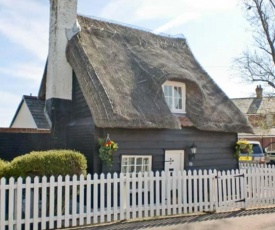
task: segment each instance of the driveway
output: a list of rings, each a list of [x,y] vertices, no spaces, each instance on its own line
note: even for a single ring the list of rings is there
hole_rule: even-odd
[[[212,229],[219,230],[275,230],[274,222],[275,224],[275,208],[265,208],[267,209],[247,210],[242,210],[233,212],[219,213],[196,215],[186,215],[178,217],[174,217],[159,219],[147,220],[135,222],[122,222],[113,224],[93,226],[88,227],[76,228],[73,229],[90,230],[140,230],[138,229],[150,230],[214,230]]]

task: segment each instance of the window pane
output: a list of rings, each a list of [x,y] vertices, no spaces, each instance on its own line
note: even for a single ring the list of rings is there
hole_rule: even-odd
[[[172,86],[168,86],[168,96],[172,97]]]
[[[147,172],[149,171],[148,165],[144,165],[144,170],[142,171]]]
[[[168,86],[165,85],[163,88],[164,94],[166,96],[168,96]]]
[[[142,165],[142,158],[140,157],[138,158],[137,159],[137,163],[136,161],[137,165]]]
[[[179,99],[178,102],[178,109],[182,109],[182,99]]]
[[[164,94],[166,102],[169,108],[171,109],[173,108],[172,105],[172,101],[173,95],[172,90],[172,86],[165,85],[164,88]]]
[[[136,158],[133,157],[129,158],[129,163],[130,165],[134,165],[135,163],[135,159]]]
[[[136,168],[136,172],[142,172],[142,166],[137,166]]]
[[[149,159],[147,158],[143,158],[143,164],[146,165],[149,163]]]
[[[127,162],[128,158],[124,157],[122,159],[122,165],[127,165]]]
[[[180,99],[175,98],[174,100],[175,108],[176,109],[182,109],[182,100]]]
[[[172,97],[172,87],[170,86],[164,86],[164,95],[167,97]]]
[[[182,91],[181,87],[174,87],[174,108],[177,109],[182,109]]]
[[[178,98],[181,98],[182,96],[182,91],[181,87],[174,87],[174,96]]]
[[[173,102],[172,98],[168,98],[167,101],[168,107],[171,109],[173,109]]]
[[[122,170],[121,171],[122,173],[126,173],[127,171],[127,166],[122,166]]]
[[[164,88],[164,93],[165,97],[172,97],[172,87],[167,85],[165,85]]]
[[[178,109],[179,105],[179,100],[176,98],[175,97],[174,102],[175,109]]]
[[[129,171],[128,172],[130,173],[135,172],[135,166],[134,165],[129,167]]]

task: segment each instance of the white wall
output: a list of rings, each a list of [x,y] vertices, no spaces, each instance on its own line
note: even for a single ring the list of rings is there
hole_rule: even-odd
[[[55,98],[72,100],[72,69],[66,59],[66,50],[67,40],[66,36],[65,29],[71,29],[76,21],[77,13],[77,0],[50,0],[50,30],[49,43],[48,66],[47,71],[46,94],[46,99]]]
[[[23,101],[22,105],[11,127],[12,128],[37,128],[37,127],[33,118],[28,107],[27,106],[25,101]]]

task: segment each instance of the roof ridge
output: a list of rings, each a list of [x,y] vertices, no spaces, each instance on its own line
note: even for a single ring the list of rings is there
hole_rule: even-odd
[[[154,34],[155,35],[167,38],[183,39],[186,43],[186,37],[182,34],[175,34],[175,35],[164,33],[156,33],[152,30],[147,28],[142,27],[127,23],[117,21],[109,19],[97,17],[97,16],[86,15],[82,14],[78,14],[78,16],[90,19],[99,21],[104,22],[118,26],[121,26],[145,32]]]

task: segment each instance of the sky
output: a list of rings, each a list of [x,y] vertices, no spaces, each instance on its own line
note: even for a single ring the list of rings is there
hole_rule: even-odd
[[[78,0],[78,14],[103,19],[147,30],[157,34],[162,33],[171,35],[184,36],[197,60],[220,87],[230,98],[246,97],[255,96],[255,85],[245,82],[232,70],[233,60],[241,54],[249,46],[251,38],[249,27],[244,18],[237,0],[130,0]],[[45,66],[48,50],[49,8],[49,0],[0,0],[0,127],[8,127],[18,107],[23,95],[37,95]]]

